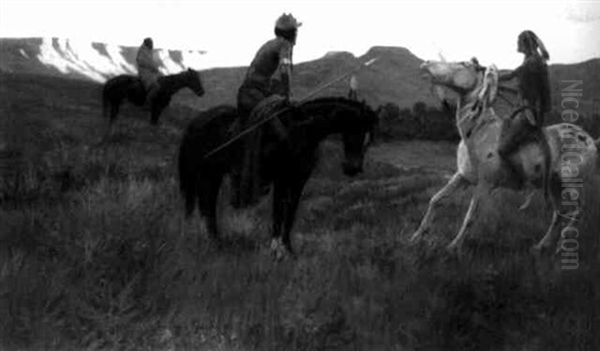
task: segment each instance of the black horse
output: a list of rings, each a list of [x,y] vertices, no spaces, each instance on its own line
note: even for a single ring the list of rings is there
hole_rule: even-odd
[[[266,129],[263,135],[263,146],[260,158],[262,178],[269,184],[273,184],[272,241],[271,247],[278,258],[293,253],[290,240],[290,234],[303,188],[316,164],[318,144],[329,135],[338,133],[342,135],[345,157],[342,168],[345,174],[351,176],[361,172],[365,152],[370,143],[377,120],[375,112],[363,102],[358,102],[344,98],[319,98],[285,110],[280,116],[281,122],[287,127],[288,139],[283,141],[267,131],[269,126],[260,127]],[[237,111],[233,106],[222,105],[203,112],[191,122],[185,131],[179,153],[179,169],[180,187],[186,203],[186,216],[190,216],[198,204],[200,213],[207,221],[207,227],[212,238],[219,241],[216,207],[219,190],[224,176],[231,173],[241,160],[244,142],[239,140],[206,158],[207,154],[230,139],[233,125],[238,118]]]
[[[121,103],[126,99],[137,106],[143,106],[146,99],[146,93],[141,81],[137,76],[129,75],[120,75],[108,80],[103,87],[102,99],[103,103],[103,115],[109,118],[109,129],[114,121],[119,111]],[[198,72],[192,69],[187,70],[176,74],[164,76],[158,79],[159,89],[153,100],[150,104],[151,114],[151,124],[157,124],[159,116],[166,106],[170,103],[172,95],[185,87],[189,88],[198,96],[204,95],[204,89]]]

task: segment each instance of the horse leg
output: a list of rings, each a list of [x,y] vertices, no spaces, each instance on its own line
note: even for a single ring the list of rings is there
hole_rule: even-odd
[[[160,115],[166,106],[166,105],[156,102],[152,102],[151,105],[151,122],[150,120],[151,125],[156,126],[158,123],[158,119]]]
[[[295,184],[289,188],[288,199],[287,197],[288,202],[286,203],[287,207],[285,212],[283,234],[282,241],[285,247],[289,253],[293,256],[294,252],[292,248],[290,235],[294,224],[297,211],[302,191],[306,182],[308,177],[304,177]]]
[[[442,201],[453,195],[458,189],[465,189],[469,184],[467,180],[459,173],[455,173],[446,185],[432,197],[425,215],[418,229],[412,236],[410,240],[414,242],[418,239],[425,233],[429,231],[436,208],[440,205]]]
[[[537,244],[532,247],[532,253],[537,255],[544,249],[549,247],[552,244],[550,243],[555,241],[553,234],[555,232],[555,228],[560,218],[559,211],[556,209],[554,209],[552,219],[550,224],[544,236]]]
[[[158,123],[158,118],[160,113],[158,109],[158,107],[152,106],[151,109],[150,125],[156,126]]]
[[[548,249],[552,244],[557,242],[558,231],[555,229],[561,217],[570,220],[565,228],[570,227],[578,218],[578,211],[562,214],[561,211],[560,204],[562,200],[562,194],[559,188],[551,188],[551,192],[549,198],[553,211],[552,220],[543,238],[535,245],[531,248],[531,252],[538,256],[544,249]]]
[[[561,217],[567,219],[568,223],[563,228],[571,228],[578,219],[579,214],[579,210],[572,211],[568,213],[561,213],[558,207],[554,201],[553,203],[553,216],[550,225],[547,230],[543,238],[535,245],[532,248],[533,253],[539,255],[543,250],[551,247],[551,245],[556,244],[558,240],[558,235],[559,231],[555,230],[555,226],[556,227]]]
[[[110,105],[108,117],[108,123],[104,138],[108,138],[112,133],[113,127],[114,122],[119,111],[121,102],[119,101],[115,102],[111,100]]]
[[[279,261],[288,256],[293,254],[291,248],[288,229],[291,229],[293,221],[293,215],[295,212],[294,199],[291,186],[288,182],[280,181],[275,181],[273,195],[273,214],[271,250],[274,258]]]
[[[219,245],[220,241],[218,223],[218,218],[219,214],[217,210],[218,206],[218,198],[222,181],[222,176],[215,176],[211,177],[211,181],[206,183],[206,187],[198,187],[197,193],[197,197],[201,211],[205,214],[207,230],[212,241],[218,245]]]
[[[481,196],[484,191],[480,186],[478,186],[470,202],[469,207],[466,214],[461,227],[458,233],[451,243],[447,246],[447,250],[451,252],[455,252],[460,253],[464,239],[466,238],[466,233],[473,223],[474,218],[475,219],[479,205]]]
[[[272,238],[270,247],[273,257],[277,260],[283,259],[286,255],[285,245],[283,242],[281,234],[281,230],[284,219],[285,210],[284,207],[286,203],[287,188],[280,182],[276,181],[274,184],[272,204]]]

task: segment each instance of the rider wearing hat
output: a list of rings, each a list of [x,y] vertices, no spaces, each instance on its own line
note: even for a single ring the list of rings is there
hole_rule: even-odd
[[[297,29],[302,25],[290,14],[282,14],[276,21],[274,30],[276,37],[263,44],[256,54],[248,69],[244,80],[238,91],[237,100],[238,108],[238,112],[243,122],[247,119],[254,107],[261,101],[267,97],[277,93],[283,95],[289,99],[290,95],[290,83],[292,67],[292,54],[297,35]],[[273,81],[277,73],[279,73],[280,89],[274,87]]]
[[[238,91],[237,100],[238,113],[240,118],[240,129],[246,128],[253,109],[262,101],[270,96],[278,94],[284,96],[289,102],[290,96],[290,83],[292,68],[292,51],[296,41],[297,31],[301,24],[290,14],[283,13],[276,21],[274,31],[276,36],[262,45],[256,54],[247,71],[243,82]],[[254,133],[246,137],[243,152],[243,158],[239,169],[233,172],[233,179],[236,184],[234,206],[238,207],[255,202],[260,192],[260,178],[259,161],[261,145],[261,134]],[[287,142],[287,131],[278,118],[272,118],[268,124],[280,141]]]
[[[153,47],[153,39],[149,37],[145,38],[137,53],[136,61],[139,77],[146,92],[146,101],[151,102],[159,89],[158,79],[161,75],[159,68],[160,64],[155,57]]]

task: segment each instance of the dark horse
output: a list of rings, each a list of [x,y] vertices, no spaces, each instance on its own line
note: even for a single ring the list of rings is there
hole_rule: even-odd
[[[293,253],[290,240],[290,234],[303,188],[316,164],[318,144],[331,134],[341,133],[345,156],[343,170],[345,174],[351,176],[361,172],[365,152],[371,140],[377,118],[373,110],[363,102],[358,102],[343,98],[321,98],[306,102],[296,107],[290,107],[280,114],[280,119],[287,129],[289,142],[282,141],[265,125],[263,137],[263,146],[260,158],[262,179],[268,184],[273,184],[272,233],[272,249],[277,258]],[[212,238],[218,241],[217,213],[216,206],[219,190],[224,176],[234,170],[234,166],[241,162],[243,142],[239,141],[232,144],[209,157],[205,155],[229,140],[233,124],[238,118],[236,109],[232,106],[222,105],[203,112],[191,122],[185,131],[179,153],[179,167],[180,187],[186,203],[186,216],[190,216],[198,204],[200,213],[207,221],[207,228]]]
[[[102,99],[103,103],[103,115],[109,118],[109,129],[114,121],[119,111],[121,103],[126,99],[138,106],[143,106],[146,99],[146,92],[140,80],[137,76],[129,75],[120,75],[108,80],[103,87]],[[159,90],[150,105],[151,111],[151,124],[157,124],[159,116],[166,106],[170,103],[172,95],[185,87],[189,88],[198,96],[204,95],[204,89],[198,73],[192,69],[187,70],[176,74],[165,76],[158,78]]]

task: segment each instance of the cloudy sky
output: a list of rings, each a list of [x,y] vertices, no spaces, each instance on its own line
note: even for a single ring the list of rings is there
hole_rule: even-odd
[[[482,1],[396,1],[338,0],[278,1],[138,0],[0,0],[0,37],[59,37],[137,46],[145,36],[153,36],[156,47],[175,49],[199,49],[207,51],[226,65],[247,65],[262,42],[272,37],[274,20],[284,12],[291,12],[303,23],[294,53],[296,62],[318,58],[329,51],[349,51],[360,56],[373,45],[404,46],[423,59],[438,58],[441,52],[448,60],[464,60],[476,55],[483,64],[494,63],[504,68],[517,66],[523,58],[516,51],[516,37],[525,28],[536,32],[550,51],[552,63],[573,63],[600,56],[600,1]]]

